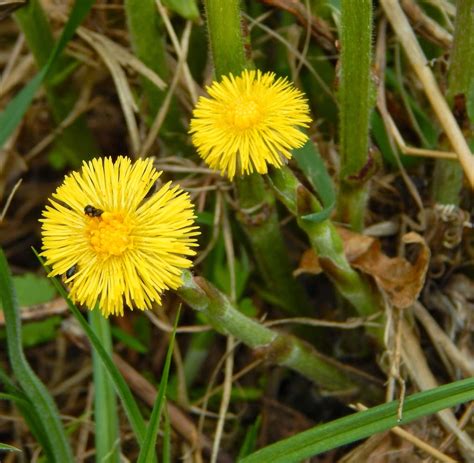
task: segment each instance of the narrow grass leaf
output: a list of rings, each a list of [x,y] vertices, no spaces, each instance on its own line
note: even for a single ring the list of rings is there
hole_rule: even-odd
[[[171,463],[171,428],[169,416],[166,407],[163,412],[164,414],[163,438],[162,457],[162,463]]]
[[[239,451],[237,461],[239,461],[253,452],[256,446],[258,433],[260,429],[261,421],[261,415],[259,415],[256,420],[248,429],[245,436],[244,441]]]
[[[110,356],[102,345],[100,340],[93,331],[88,323],[82,314],[69,298],[67,292],[55,277],[50,279],[57,290],[67,303],[71,311],[83,329],[92,345],[102,360],[113,382],[117,392],[120,398],[134,433],[137,439],[140,444],[144,441],[146,428],[144,420],[128,385],[116,366]],[[35,250],[34,251],[37,257],[49,274],[49,270],[45,265],[43,260]]]
[[[0,451],[6,451],[21,452],[21,450],[11,445],[0,443]]]
[[[168,383],[169,373],[174,345],[176,331],[180,313],[180,308],[178,310],[170,340],[166,358],[159,387],[159,389],[148,425],[145,440],[141,447],[137,463],[146,463],[150,461],[155,454],[155,446],[162,412],[165,401],[165,397]]]
[[[241,460],[241,463],[258,463],[264,461],[270,461],[274,463],[286,463],[297,462],[321,453],[384,431],[396,426],[407,424],[415,420],[442,410],[474,399],[474,378],[470,378],[411,395],[405,400],[402,420],[398,421],[397,417],[399,402],[395,401],[368,409],[313,428],[273,444],[258,451]]]
[[[110,326],[112,336],[122,343],[127,347],[139,353],[144,354],[148,352],[148,348],[139,340],[136,337],[129,334],[117,326]]]
[[[309,139],[302,148],[293,150],[293,156],[300,168],[317,193],[323,205],[323,210],[319,212],[303,216],[303,219],[316,223],[328,219],[336,204],[336,196],[333,182],[328,172],[321,156],[314,143]]]
[[[42,425],[41,421],[37,415],[35,407],[31,403],[28,398],[12,381],[6,371],[4,371],[0,366],[0,382],[3,383],[4,388],[12,399],[26,423],[28,428],[32,434],[40,444],[49,460],[47,461],[54,461],[53,453],[50,447],[50,442]]]
[[[3,249],[0,248],[0,296],[3,306],[7,336],[8,355],[13,372],[25,395],[31,403],[36,412],[36,416],[40,419],[42,428],[49,430],[45,435],[50,445],[45,448],[46,453],[51,450],[54,462],[73,461],[73,455],[60,420],[58,411],[54,402],[46,388],[33,371],[25,358],[22,347],[22,341],[20,311],[17,302],[11,275]]]
[[[171,10],[175,12],[184,18],[190,20],[194,20],[199,18],[199,11],[196,0],[163,0],[164,5],[165,5]]]
[[[3,146],[20,122],[27,110],[40,86],[54,65],[69,41],[73,36],[77,28],[86,16],[96,0],[77,0],[72,8],[71,13],[59,39],[49,58],[47,63],[31,81],[17,94],[0,115],[0,146]]]

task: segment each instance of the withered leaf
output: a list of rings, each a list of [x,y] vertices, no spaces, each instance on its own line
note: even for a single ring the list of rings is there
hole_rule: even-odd
[[[403,236],[403,241],[408,244],[417,244],[421,247],[414,265],[406,259],[401,257],[389,257],[382,252],[380,241],[375,238],[355,233],[343,228],[337,228],[344,242],[344,251],[351,266],[373,277],[379,286],[388,296],[394,306],[400,308],[409,307],[417,298],[424,284],[429,263],[430,251],[423,238],[415,232],[411,232]],[[303,255],[298,269],[295,274],[307,273],[316,274],[321,272],[321,268],[318,262],[318,258],[313,250],[307,250]]]

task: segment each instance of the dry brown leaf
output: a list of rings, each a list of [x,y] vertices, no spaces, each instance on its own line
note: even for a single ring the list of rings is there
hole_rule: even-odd
[[[294,277],[304,274],[311,274],[315,275],[319,274],[323,271],[320,265],[319,260],[316,254],[313,249],[307,249],[303,254],[300,260],[298,268],[293,272]]]
[[[411,232],[403,236],[403,241],[408,244],[418,244],[421,248],[415,263],[411,264],[407,259],[400,257],[389,258],[382,251],[380,242],[375,238],[355,233],[343,228],[338,229],[343,240],[345,254],[352,267],[372,276],[376,281],[378,285],[388,296],[394,306],[400,308],[409,307],[417,298],[424,284],[430,257],[430,251],[423,238],[415,232]],[[318,262],[318,258],[313,250],[307,250],[302,256],[299,267],[295,273],[299,274],[304,273],[316,274],[321,272],[321,268]]]

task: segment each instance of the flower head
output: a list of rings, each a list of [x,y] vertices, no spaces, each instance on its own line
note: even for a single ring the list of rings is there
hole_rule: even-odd
[[[267,173],[269,164],[280,167],[286,158],[291,158],[290,150],[302,146],[308,138],[298,127],[307,127],[310,121],[308,105],[303,94],[284,78],[276,78],[274,73],[265,73],[245,70],[239,77],[225,76],[220,83],[214,82],[207,90],[210,97],[200,97],[194,110],[190,128],[193,143],[201,156],[211,168],[219,169],[231,179],[236,175],[243,175],[256,171],[262,174]]]
[[[41,255],[46,256],[46,264],[52,267],[51,275],[63,275],[70,289],[71,299],[92,309],[97,303],[105,316],[112,314],[123,315],[124,305],[141,309],[151,308],[152,300],[160,304],[162,291],[169,288],[176,289],[181,285],[181,270],[191,266],[191,261],[186,257],[196,254],[191,248],[196,245],[197,228],[194,224],[193,206],[187,194],[178,187],[167,183],[152,195],[148,195],[161,173],[156,171],[150,159],[132,161],[125,157],[119,157],[115,162],[110,158],[97,158],[83,164],[81,171],[72,172],[57,189],[43,212],[42,222],[43,248]]]

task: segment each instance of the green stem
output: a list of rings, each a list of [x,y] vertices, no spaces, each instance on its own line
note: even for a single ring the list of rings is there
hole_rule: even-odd
[[[240,209],[240,222],[251,244],[254,255],[261,274],[265,282],[274,294],[281,307],[292,313],[302,313],[309,307],[303,289],[293,278],[290,263],[281,233],[273,196],[267,192],[262,176],[257,173],[237,179],[236,183]],[[245,68],[252,65],[245,57],[241,27],[241,19],[239,6],[240,0],[205,0],[210,43],[215,69],[216,78],[229,74],[240,75]]]
[[[94,395],[94,405],[95,427],[96,461],[107,463],[120,463],[120,442],[117,403],[115,390],[111,379],[100,356],[95,349],[92,353],[93,365]],[[107,353],[112,356],[112,345],[109,321],[101,313],[97,306],[89,315],[89,320],[91,327]]]
[[[279,226],[274,196],[267,190],[261,174],[253,174],[242,178],[237,178],[236,182],[240,209],[238,218],[251,244],[260,273],[267,287],[275,298],[275,303],[290,313],[295,314],[309,313],[310,307],[305,295],[304,290],[294,278],[291,271],[292,267],[283,240]]]
[[[447,98],[448,102],[452,107],[456,97],[464,99],[464,103],[469,109],[469,99],[474,99],[474,0],[458,0],[453,46],[450,59]],[[460,205],[460,195],[463,183],[463,169],[457,160],[436,160],[433,181],[433,198],[437,203]],[[472,122],[474,119],[474,114],[468,114],[465,121],[468,140],[472,150],[473,132]]]
[[[49,442],[49,449],[56,463],[70,462],[74,461],[71,449],[59,417],[59,413],[55,404],[47,389],[33,371],[25,358],[22,346],[21,322],[17,300],[10,271],[4,252],[0,248],[0,295],[2,302],[7,338],[8,355],[13,372],[23,391],[29,400],[41,422],[43,429],[48,430],[45,434]]]
[[[36,61],[39,68],[44,67],[48,61],[49,57],[55,46],[55,41],[47,18],[38,0],[30,0],[27,5],[21,8],[14,16]],[[73,109],[77,98],[77,93],[68,83],[64,83],[65,76],[71,71],[74,65],[73,60],[62,57],[50,72],[44,83],[47,97],[55,122],[59,124],[68,116]],[[87,126],[85,116],[79,116],[72,124],[65,128],[56,140],[56,146],[64,159],[57,159],[58,164],[68,162],[73,166],[78,166],[83,159],[88,159],[98,151],[97,146],[90,131]]]
[[[205,0],[205,5],[207,16],[207,24],[212,55],[214,63],[216,78],[220,79],[221,76],[230,74],[239,75],[249,64],[245,57],[241,27],[240,0]]]
[[[183,285],[176,293],[192,308],[203,313],[216,330],[227,335],[232,335],[273,363],[293,369],[322,387],[332,391],[355,390],[359,388],[361,378],[354,377],[345,370],[343,365],[319,353],[312,347],[293,336],[275,331],[242,314],[225,295],[203,278],[199,277],[193,277],[189,271],[184,271],[182,277]]]
[[[304,216],[320,212],[322,207],[318,200],[302,185],[289,168],[284,167],[280,169],[273,169],[270,174],[270,179],[277,194],[286,207],[297,217],[298,225],[307,234],[312,246],[318,257],[321,267],[334,284],[339,292],[347,301],[351,303],[360,315],[366,317],[382,311],[383,307],[381,298],[377,290],[356,271],[350,265],[345,257],[342,240],[330,219],[316,222],[304,218]],[[371,329],[368,331],[375,335],[380,344],[383,344],[383,329]]]
[[[341,53],[340,60],[341,70],[339,94],[340,114],[340,145],[341,163],[340,174],[341,184],[338,199],[338,216],[340,221],[351,225],[353,229],[359,231],[363,229],[365,212],[368,195],[367,183],[373,171],[374,160],[369,153],[369,129],[370,117],[375,101],[375,95],[371,77],[372,7],[372,0],[342,0],[341,9]]]

